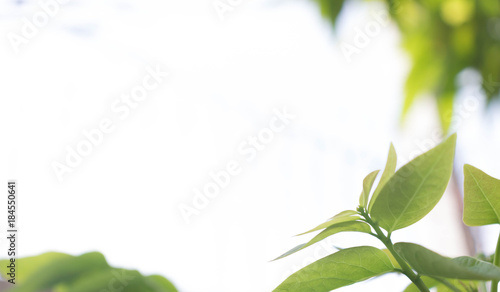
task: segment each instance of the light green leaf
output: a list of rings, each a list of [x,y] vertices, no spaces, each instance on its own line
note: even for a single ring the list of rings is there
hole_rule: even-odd
[[[21,285],[16,285],[12,292],[31,292],[44,291],[53,288],[59,284],[75,280],[79,275],[93,271],[97,271],[109,269],[109,267],[103,255],[96,252],[92,252],[76,257],[71,256],[58,258],[50,262],[39,269],[28,278]]]
[[[135,292],[139,291],[144,292],[177,292],[176,288],[167,280],[160,276],[150,276],[146,277],[134,270],[130,270],[110,268],[110,269],[86,273],[82,274],[79,278],[66,284],[60,286],[55,290],[58,292],[77,292],[100,291],[108,291],[111,282],[115,291],[128,292]]]
[[[454,279],[475,280],[500,280],[500,268],[486,262],[470,257],[460,257],[452,259],[440,255],[419,245],[411,243],[396,243],[394,246],[396,251],[400,255],[409,263],[412,268],[420,274],[435,277]]]
[[[491,224],[500,223],[500,180],[499,180],[488,175],[482,171],[470,165],[464,165],[464,212],[463,219],[464,223],[470,226],[479,226]]]
[[[162,291],[160,290],[156,290],[147,283],[146,280],[139,272],[135,271],[120,269],[115,269],[112,268],[100,271],[90,271],[81,275],[76,280],[61,286],[57,291],[64,292],[77,292],[100,291],[107,291],[111,282],[115,291],[128,292],[134,292],[138,291],[145,292],[151,292]]]
[[[384,252],[373,247],[365,246],[361,246],[342,250],[336,253],[321,259],[310,265],[300,270],[289,277],[274,290],[274,292],[327,292],[342,287],[346,286],[383,274],[393,271],[394,268],[389,259]]]
[[[49,252],[40,255],[29,257],[17,259],[16,262],[17,266],[22,267],[22,271],[16,274],[16,283],[20,284],[24,282],[34,274],[38,273],[39,271],[52,262],[64,259],[74,258],[75,257],[66,254],[53,252]],[[0,266],[1,276],[5,279],[10,279],[6,274],[8,271],[8,269],[3,268],[10,264],[10,259],[0,260]]]
[[[277,260],[285,257],[305,248],[314,244],[332,235],[342,232],[350,232],[348,231],[358,232],[371,233],[371,228],[367,223],[356,221],[351,222],[347,222],[339,223],[328,228],[321,232],[308,242],[304,244],[299,245],[275,259],[273,260]]]
[[[113,283],[113,287],[124,292],[178,292],[175,288],[169,281],[162,277],[156,276],[144,277],[138,271],[119,269],[110,267],[101,253],[94,252],[77,256],[73,256],[57,253],[48,253],[33,257],[18,259],[18,275],[22,275],[23,279],[17,282],[9,292],[36,292],[41,291],[74,292],[103,291],[109,289],[111,283]],[[20,280],[17,276],[15,280]]]
[[[361,218],[356,211],[350,210],[346,210],[334,216],[327,221],[308,231],[297,235],[302,235],[316,231],[327,228],[334,225],[339,223],[346,222],[355,221]]]
[[[441,198],[448,184],[452,171],[456,140],[456,134],[454,134],[438,146],[419,156],[398,170],[389,180],[384,186],[373,205],[371,212],[371,216],[383,228],[389,232],[403,228],[416,223],[431,211]]]
[[[352,210],[346,210],[344,211],[343,211],[337,214],[330,218],[330,219],[341,218],[360,214],[356,211]]]
[[[387,249],[382,249],[382,250],[388,257],[395,268],[400,269],[401,269],[401,267],[400,265],[395,258],[391,252]]]
[[[359,203],[361,207],[367,207],[368,202],[370,193],[371,190],[376,177],[378,176],[379,170],[377,170],[372,172],[365,177],[363,181],[363,190],[359,199]]]
[[[387,182],[393,175],[395,171],[397,164],[397,155],[394,147],[392,143],[391,143],[387,160],[386,165],[380,180],[373,194],[368,207],[368,212],[370,213],[373,205],[383,187]]]

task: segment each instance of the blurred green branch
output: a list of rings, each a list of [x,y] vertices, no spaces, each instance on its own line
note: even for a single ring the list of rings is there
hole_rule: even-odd
[[[442,126],[445,131],[449,128],[451,121],[454,101],[458,88],[456,80],[457,75],[465,69],[473,69],[480,73],[483,79],[482,87],[488,102],[498,97],[500,88],[499,84],[500,78],[500,1],[494,0],[378,0],[385,3],[388,11],[401,33],[403,47],[411,57],[412,65],[405,86],[405,100],[402,113],[403,118],[416,99],[423,94],[431,94],[436,100],[438,107]],[[356,0],[313,0],[320,8],[322,15],[334,25],[346,1]]]

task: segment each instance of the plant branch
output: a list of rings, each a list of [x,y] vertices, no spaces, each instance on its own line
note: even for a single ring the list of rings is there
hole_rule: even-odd
[[[425,284],[422,280],[419,275],[415,274],[406,261],[394,250],[394,246],[390,238],[390,233],[386,236],[376,222],[373,221],[366,212],[365,210],[361,210],[361,214],[366,220],[366,222],[370,224],[375,231],[378,237],[390,252],[401,267],[402,273],[406,275],[418,288],[422,292],[429,292],[429,290]]]
[[[494,257],[493,264],[500,267],[500,234],[498,240],[496,249]],[[491,290],[491,292],[497,292],[498,290],[498,281],[492,281]]]

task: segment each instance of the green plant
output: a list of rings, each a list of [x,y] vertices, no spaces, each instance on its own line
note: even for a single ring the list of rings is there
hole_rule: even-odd
[[[16,265],[18,270],[13,281],[9,271],[10,260],[0,260],[1,274],[4,279],[11,279],[11,288],[8,292],[36,292],[43,291],[66,292],[85,292],[96,291],[103,292],[110,291],[133,292],[141,291],[148,292],[178,292],[173,284],[163,277],[155,275],[151,276],[144,276],[138,272],[133,270],[128,270],[111,267],[102,254],[95,252],[88,253],[78,256],[73,256],[61,253],[51,252],[36,256],[18,259]]]
[[[364,181],[358,209],[341,212],[322,224],[304,233],[323,230],[307,243],[298,246],[276,259],[285,257],[337,233],[351,231],[370,234],[380,240],[386,248],[382,250],[369,246],[361,246],[344,249],[323,258],[300,270],[289,277],[273,291],[278,292],[326,292],[374,277],[393,272],[406,275],[412,283],[405,291],[429,291],[429,288],[437,287],[439,291],[477,291],[479,284],[492,280],[495,286],[500,279],[500,268],[486,261],[471,257],[447,258],[416,244],[403,242],[394,244],[391,239],[392,233],[418,222],[432,210],[441,198],[448,184],[452,172],[456,140],[455,133],[438,146],[419,156],[396,171],[397,156],[393,146],[391,145],[386,165],[378,185],[370,196],[375,179],[379,171],[368,174]],[[500,182],[488,177],[467,165],[470,175],[466,173],[465,222],[471,225],[500,223],[500,198],[498,194]],[[499,257],[495,257],[494,263],[498,265]]]

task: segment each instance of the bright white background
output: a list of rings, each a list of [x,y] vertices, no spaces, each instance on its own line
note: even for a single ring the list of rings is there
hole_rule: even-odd
[[[393,24],[385,26],[349,63],[340,50],[341,42],[352,43],[358,28],[362,29],[383,6],[363,3],[348,5],[341,16],[336,32],[320,17],[317,7],[306,1],[243,1],[221,21],[210,1],[101,1],[93,0],[68,3],[16,54],[7,37],[8,33],[21,31],[23,17],[31,18],[40,8],[35,1],[17,5],[7,0],[0,4],[0,120],[2,127],[2,179],[18,179],[20,195],[20,250],[22,257],[53,250],[75,254],[96,250],[102,252],[113,265],[137,269],[146,274],[158,273],[169,278],[184,292],[227,292],[270,291],[296,269],[328,252],[317,245],[278,262],[268,261],[311,237],[291,237],[312,227],[339,212],[356,206],[363,176],[376,169],[383,169],[390,142],[394,142],[401,163],[406,162],[412,151],[424,151],[438,126],[435,106],[430,98],[421,98],[404,123],[400,123],[403,86],[410,63],[399,45],[399,33]],[[463,115],[458,130],[457,170],[467,161],[500,178],[496,153],[500,143],[498,105],[485,114],[481,105]],[[448,192],[439,205],[427,218],[411,227],[395,234],[395,240],[414,241],[450,256],[462,255],[465,251],[457,221],[460,215]],[[191,203],[194,188],[201,188],[210,181],[209,171],[221,171],[232,159],[240,161],[242,172],[188,224],[182,218],[178,205]],[[107,116],[116,120],[116,129],[59,183],[51,165],[55,161],[64,162],[68,147],[75,147],[84,137],[81,131],[93,129]],[[142,81],[147,68],[159,64],[170,72],[168,79],[123,120],[116,119],[110,108],[114,102]],[[249,163],[237,150],[240,144],[267,126],[275,110],[284,107],[298,117]],[[381,279],[346,287],[340,291],[387,291],[386,284],[391,281],[391,291],[400,291],[408,283],[404,277],[389,275]],[[332,238],[333,245],[343,247],[376,243],[368,235],[342,234]],[[497,229],[483,231],[485,250],[493,250]],[[461,93],[463,99],[475,94],[475,86]]]

